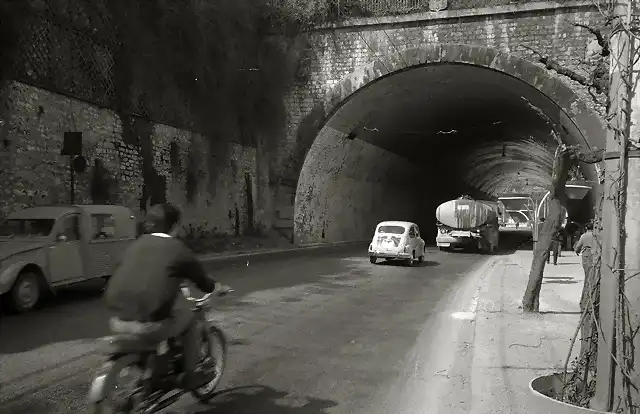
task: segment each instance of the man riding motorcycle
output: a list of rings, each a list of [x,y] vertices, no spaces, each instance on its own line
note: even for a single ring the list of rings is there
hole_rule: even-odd
[[[194,317],[190,303],[181,292],[181,285],[185,280],[192,282],[202,291],[208,293],[218,290],[222,292],[231,291],[228,287],[221,285],[208,275],[197,259],[184,243],[174,237],[181,214],[177,208],[167,203],[153,205],[147,213],[146,224],[148,233],[141,236],[126,250],[118,267],[108,283],[105,294],[107,307],[112,313],[110,320],[111,331],[115,334],[126,334],[131,335],[144,346],[148,345],[152,346],[170,338],[180,337],[183,345],[184,381],[183,386],[187,391],[201,387],[208,381],[206,375],[197,369],[200,357],[200,332]]]

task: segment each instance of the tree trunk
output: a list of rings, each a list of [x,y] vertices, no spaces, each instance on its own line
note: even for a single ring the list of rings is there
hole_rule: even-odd
[[[585,275],[585,281],[580,302],[580,308],[582,313],[586,312],[581,327],[581,337],[580,360],[588,360],[584,368],[588,372],[596,361],[592,356],[596,354],[597,350],[597,327],[596,323],[599,316],[599,302],[600,298],[599,285],[599,274],[597,264],[596,255],[593,255],[594,262],[589,275]]]
[[[587,152],[577,147],[568,147],[561,144],[556,150],[548,200],[549,213],[539,233],[529,275],[529,280],[522,301],[522,307],[525,312],[539,312],[539,298],[545,265],[549,256],[551,246],[554,235],[560,229],[563,219],[562,215],[566,200],[565,187],[571,167],[579,161],[592,164],[602,160],[603,151],[597,149]]]
[[[533,259],[529,275],[529,279],[525,293],[522,302],[523,308],[525,312],[535,312],[539,311],[539,298],[543,277],[544,269],[550,253],[550,250],[554,235],[560,228],[562,221],[563,203],[557,198],[550,195],[548,200],[549,210],[549,214],[545,221],[539,234],[538,240],[535,251],[533,253]]]

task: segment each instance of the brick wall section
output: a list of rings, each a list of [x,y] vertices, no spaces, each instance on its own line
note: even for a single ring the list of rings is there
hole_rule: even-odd
[[[0,118],[4,121],[0,128],[0,140],[9,144],[0,143],[0,214],[5,215],[20,208],[45,204],[68,203],[70,199],[69,158],[60,155],[64,131],[83,131],[83,154],[89,165],[86,173],[76,175],[76,203],[91,203],[90,186],[95,160],[100,158],[112,179],[111,202],[128,206],[139,213],[143,185],[142,156],[139,146],[125,143],[122,138],[122,122],[115,112],[17,82],[11,82],[3,88]],[[255,148],[245,148],[235,143],[223,143],[219,154],[212,154],[203,135],[155,123],[152,130],[153,166],[157,173],[165,177],[167,199],[182,207],[185,212],[186,224],[223,234],[235,234],[236,206],[242,230],[246,227],[247,205],[245,193],[245,172],[251,175],[253,183],[255,226],[263,230],[270,228],[272,220],[271,203],[260,198],[271,198],[268,188],[258,191],[256,177],[269,177],[268,165],[261,165],[262,172],[257,170],[259,153]],[[197,190],[193,202],[187,202],[185,189],[186,175],[185,167],[176,172],[172,170],[169,148],[173,141],[178,143],[182,166],[187,166],[187,155],[190,151],[196,160],[197,170]]]
[[[328,30],[319,30],[308,35],[315,57],[311,60],[309,81],[295,86],[286,100],[289,108],[288,134],[280,150],[279,173],[286,177],[300,177],[296,196],[294,228],[296,241],[319,242],[321,232],[351,239],[366,237],[377,219],[405,219],[414,215],[412,211],[403,212],[386,206],[393,200],[393,204],[423,206],[422,216],[436,208],[421,202],[410,188],[402,193],[402,185],[385,183],[385,175],[403,176],[408,182],[420,183],[421,192],[426,192],[419,175],[405,174],[400,166],[405,160],[397,160],[383,168],[378,167],[394,156],[387,153],[376,159],[362,155],[376,152],[357,147],[351,142],[333,150],[322,150],[309,134],[300,134],[310,119],[321,126],[327,114],[317,108],[334,109],[347,95],[383,74],[398,70],[411,63],[403,64],[401,54],[408,50],[423,50],[431,45],[444,44],[477,45],[535,62],[538,56],[522,46],[528,46],[578,72],[584,70],[574,63],[584,58],[587,47],[595,39],[585,30],[569,23],[574,22],[596,25],[602,16],[588,4],[570,8],[538,3],[530,12],[510,6],[511,13],[505,13],[505,8],[474,13],[439,13],[437,18],[423,15],[411,17],[387,18],[383,25],[379,19],[365,19]],[[371,171],[358,171],[360,175],[336,173],[333,166],[345,164],[342,159],[358,159]],[[588,93],[581,85],[566,78],[557,76],[558,81],[567,85],[590,109],[595,108]],[[551,95],[545,90],[549,97],[561,99],[558,103],[575,116],[587,116],[583,109],[565,107],[570,102],[560,89]],[[588,128],[595,125],[591,133],[598,135],[601,131],[601,121],[591,119]],[[544,82],[530,74],[524,79],[537,85]],[[346,199],[350,200],[339,210],[336,205]],[[556,76],[543,69],[543,76]],[[323,146],[333,147],[323,141]],[[308,185],[315,180],[319,184]],[[447,52],[456,52],[455,47]]]
[[[526,45],[546,55],[551,56],[564,65],[580,72],[584,69],[574,63],[583,58],[588,44],[593,41],[593,37],[584,29],[573,26],[568,22],[578,22],[586,24],[596,24],[601,18],[600,13],[586,6],[572,9],[563,9],[511,14],[507,16],[498,14],[475,17],[471,16],[452,19],[433,19],[412,23],[387,25],[384,30],[378,26],[356,26],[313,32],[309,36],[315,57],[310,63],[310,79],[307,83],[295,85],[285,101],[289,109],[287,135],[279,152],[279,174],[293,178],[299,174],[304,158],[297,156],[301,151],[295,151],[298,126],[315,104],[322,101],[328,92],[350,73],[376,60],[378,56],[395,56],[400,51],[426,44],[441,43],[473,44],[487,46],[535,61],[534,53],[525,49],[521,45]],[[591,106],[591,99],[585,88],[573,81],[562,78]]]
[[[246,191],[245,174],[249,174],[252,179],[253,208],[255,216],[254,223],[258,225],[262,231],[266,231],[271,225],[268,211],[271,195],[259,190],[258,186],[264,186],[264,182],[258,183],[257,177],[268,175],[264,165],[260,166],[263,171],[258,172],[258,150],[254,148],[247,148],[235,143],[227,143],[227,148],[222,151],[226,158],[222,159],[212,152],[206,138],[200,134],[171,127],[166,125],[156,124],[153,131],[154,153],[154,168],[167,179],[167,200],[180,206],[184,210],[185,224],[213,230],[225,234],[235,234],[236,207],[238,211],[240,228],[245,230],[248,210]],[[186,176],[185,171],[190,161],[194,166],[198,179],[194,198],[190,203],[186,196]],[[170,162],[170,143],[176,141],[179,147],[181,170],[179,174],[175,174]],[[209,163],[217,163],[215,178],[211,171]]]
[[[104,166],[112,172],[116,181],[115,187],[121,189],[114,194],[116,202],[135,207],[139,197],[142,183],[138,166],[139,162],[136,151],[118,141],[123,128],[118,116],[113,112],[16,82],[11,82],[6,87],[6,109],[3,117],[6,123],[5,137],[9,147],[0,149],[0,158],[2,165],[2,185],[0,189],[0,210],[3,215],[15,210],[34,205],[64,203],[70,202],[69,157],[60,155],[64,131],[83,131],[83,151],[91,166],[97,156],[104,162]],[[76,174],[76,203],[89,203],[89,174]]]
[[[168,199],[182,206],[194,224],[223,233],[234,233],[237,207],[242,230],[247,211],[244,174],[249,173],[252,178],[255,218],[259,228],[268,229],[275,223],[282,227],[288,227],[293,219],[290,205],[295,189],[286,182],[297,182],[310,143],[298,140],[299,127],[315,106],[325,98],[332,87],[357,69],[377,61],[379,56],[393,56],[406,49],[432,43],[458,43],[483,45],[535,60],[521,45],[528,45],[568,66],[584,56],[585,48],[593,39],[586,30],[572,26],[568,21],[592,23],[600,19],[599,13],[586,7],[542,12],[493,13],[480,16],[460,15],[454,18],[442,12],[437,19],[420,16],[421,21],[381,25],[352,26],[309,33],[309,39],[313,57],[309,63],[311,76],[307,83],[294,85],[285,100],[288,108],[287,131],[274,155],[228,142],[213,151],[201,135],[157,124],[152,129],[154,169],[166,178]],[[114,179],[112,201],[138,209],[143,185],[140,148],[122,142],[122,123],[116,113],[13,81],[3,91],[4,97],[0,99],[0,115],[5,121],[0,127],[0,137],[10,140],[7,148],[0,142],[0,212],[5,214],[15,209],[37,204],[67,202],[69,186],[66,157],[59,156],[63,131],[78,130],[85,132],[85,156],[89,162],[89,171],[77,177],[76,202],[89,202],[90,178],[95,157],[102,160]],[[193,202],[187,202],[185,194],[186,177],[183,171],[177,174],[172,171],[168,147],[174,139],[179,145],[183,165],[189,152],[196,155],[198,169],[197,194]],[[385,169],[374,169],[365,177],[351,177],[352,189],[358,179],[364,186],[379,179]],[[591,99],[580,85],[562,78],[588,103]],[[269,182],[270,172],[285,182],[273,189]],[[318,114],[316,121],[322,123],[326,114]],[[328,164],[340,160],[325,160]],[[321,222],[313,224],[320,229]]]
[[[345,141],[343,133],[331,128],[324,128],[309,152],[309,165],[301,173],[296,196],[295,215],[295,241],[302,244],[311,243],[345,241],[359,241],[369,238],[378,222],[386,220],[407,220],[426,225],[432,223],[432,219],[424,213],[427,209],[429,192],[423,186],[425,171],[421,166],[415,165],[397,156],[361,140]]]

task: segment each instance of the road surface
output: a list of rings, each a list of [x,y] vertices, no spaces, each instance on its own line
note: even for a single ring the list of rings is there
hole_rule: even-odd
[[[444,253],[431,248],[424,264],[410,268],[388,263],[370,265],[365,247],[358,246],[321,254],[302,254],[297,257],[238,264],[216,272],[220,281],[236,289],[229,297],[218,299],[213,317],[230,337],[228,364],[220,394],[207,406],[197,404],[189,395],[162,413],[217,413],[306,414],[329,413],[388,414],[466,412],[470,393],[465,372],[470,366],[471,352],[465,351],[473,341],[473,321],[467,316],[473,313],[474,300],[487,256],[462,253]],[[65,293],[39,311],[19,316],[0,316],[0,414],[65,414],[86,412],[84,401],[93,371],[102,360],[98,339],[109,334],[106,325],[107,315],[95,286],[86,286]]]

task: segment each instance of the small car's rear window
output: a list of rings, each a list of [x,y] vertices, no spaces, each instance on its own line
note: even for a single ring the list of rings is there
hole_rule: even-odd
[[[386,226],[380,226],[378,229],[378,233],[397,234],[404,234],[406,230],[406,228],[402,226],[393,226],[390,225]]]

